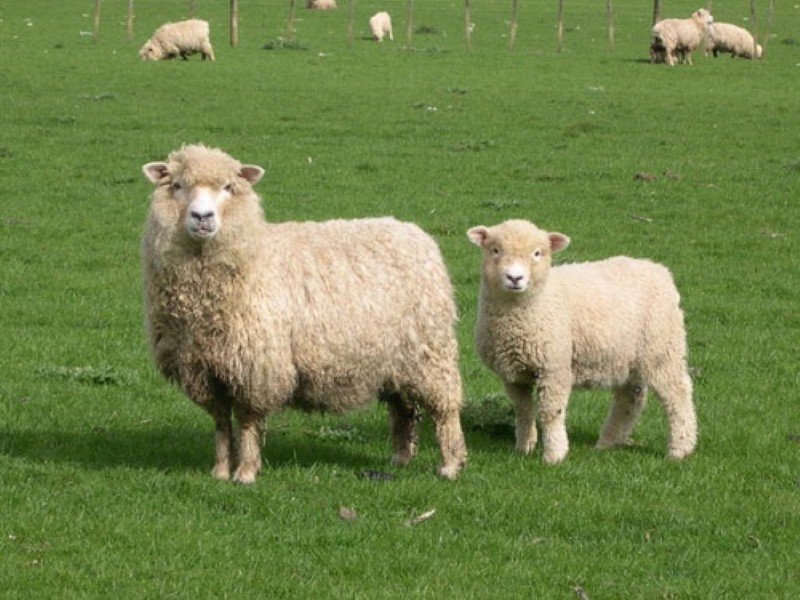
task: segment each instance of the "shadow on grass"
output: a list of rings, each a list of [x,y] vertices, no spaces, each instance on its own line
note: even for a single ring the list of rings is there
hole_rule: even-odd
[[[204,429],[187,427],[149,427],[136,430],[120,430],[97,428],[84,432],[56,430],[0,430],[0,454],[40,464],[72,464],[95,470],[120,468],[151,469],[170,472],[191,471],[211,471],[214,455],[213,428]],[[268,433],[262,449],[262,457],[267,468],[291,465],[307,467],[316,464],[332,464],[346,469],[361,470],[380,464],[387,466],[390,449],[388,438],[381,454],[381,444],[377,441],[351,443],[323,440],[299,432],[290,434],[277,431],[273,436]],[[376,429],[365,434],[370,440],[383,440],[388,434]]]

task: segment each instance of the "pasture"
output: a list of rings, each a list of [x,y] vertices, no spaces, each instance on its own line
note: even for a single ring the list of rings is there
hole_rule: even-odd
[[[228,47],[228,2],[196,1],[197,16],[210,20],[217,61],[142,62],[136,52],[158,24],[187,16],[187,0],[137,0],[133,42],[126,39],[126,2],[103,2],[100,38],[92,39],[91,0],[0,2],[0,179],[3,191],[0,225],[0,595],[9,598],[147,597],[372,598],[791,598],[800,596],[800,452],[798,262],[800,251],[800,7],[779,4],[763,62],[694,56],[694,66],[650,65],[647,52],[653,5],[618,0],[614,51],[606,49],[604,2],[566,1],[563,50],[556,52],[556,4],[520,2],[516,45],[508,49],[509,0],[473,1],[471,49],[465,46],[462,2],[417,0],[411,48],[405,47],[405,1],[357,0],[353,43],[347,41],[347,2],[326,13],[298,9],[292,37],[286,37],[287,0],[240,0],[239,47]],[[419,456],[405,469],[391,468],[385,406],[341,416],[281,412],[268,420],[263,453],[266,465],[254,487],[212,481],[212,420],[154,372],[142,331],[139,241],[151,188],[139,168],[188,142],[205,142],[267,170],[258,186],[268,219],[276,221],[388,215],[416,222],[438,239],[456,289],[468,463],[457,482],[438,481],[433,472],[438,458],[428,419],[423,422]],[[592,449],[609,404],[606,391],[573,393],[567,420],[571,454],[559,467],[513,454],[513,414],[497,380],[476,358],[472,342],[480,256],[464,234],[469,227],[521,217],[573,238],[561,261],[584,261],[622,253],[651,258],[670,266],[683,297],[699,427],[698,451],[678,464],[664,459],[667,431],[660,404],[652,397],[634,433],[636,447],[602,452]],[[393,14],[395,42],[368,42],[367,17],[383,8]],[[747,26],[748,3],[714,3],[714,18]],[[663,16],[688,16],[699,5],[680,0],[662,7]]]

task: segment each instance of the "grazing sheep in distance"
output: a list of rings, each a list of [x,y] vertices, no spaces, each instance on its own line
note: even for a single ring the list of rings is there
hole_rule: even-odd
[[[543,231],[526,220],[510,220],[493,227],[475,226],[467,232],[468,238],[483,250],[476,342],[479,358],[499,376],[516,409],[516,450],[525,453],[533,451],[537,440],[532,392],[537,390],[538,404],[536,416],[542,431],[543,458],[546,463],[558,463],[566,457],[568,444],[565,422],[568,399],[573,388],[592,386],[611,387],[615,398],[596,445],[600,448],[625,445],[644,406],[648,387],[652,387],[662,402],[669,424],[668,456],[677,460],[693,452],[696,442],[696,420],[692,398],[692,383],[687,371],[685,331],[679,296],[668,269],[650,261],[625,257],[551,267],[551,255],[566,247],[570,239],[560,233]]]
[[[750,59],[754,58],[761,59],[763,52],[762,46],[756,43],[751,33],[745,29],[733,24],[721,22],[715,22],[710,29],[705,44],[706,54],[711,51],[716,58],[719,52],[731,52],[731,58],[739,57]]]
[[[191,19],[183,21],[164,24],[157,29],[152,36],[142,47],[138,53],[143,60],[165,60],[174,58],[178,56],[186,60],[189,55],[200,52],[203,60],[207,58],[214,62],[215,58],[209,38],[209,25],[207,21],[196,19]]]
[[[336,9],[337,7],[335,0],[308,0],[306,4],[306,9],[329,10]]]
[[[651,31],[651,41],[650,52],[651,62],[666,62],[670,65],[674,65],[680,56],[680,61],[692,64],[691,54],[704,40],[713,22],[713,18],[708,10],[702,8],[697,10],[688,19],[679,19],[673,18],[661,20],[654,25]]]
[[[388,35],[388,38],[393,42],[393,37],[391,19],[388,12],[383,11],[375,14],[369,20],[369,24],[373,40],[380,42]]]
[[[457,364],[456,313],[451,284],[436,242],[416,225],[388,218],[318,222],[267,223],[253,186],[263,175],[262,167],[242,164],[221,150],[191,144],[171,153],[166,161],[144,164],[144,175],[155,185],[142,242],[145,319],[150,347],[158,369],[212,416],[215,424],[216,455],[213,477],[233,480],[251,484],[261,467],[259,436],[265,416],[285,406],[339,412],[364,406],[377,397],[388,404],[394,464],[405,465],[416,452],[416,427],[421,407],[432,416],[441,455],[440,476],[453,480],[465,460],[466,452],[460,421],[462,386]],[[233,415],[238,425],[238,465],[234,464]]]

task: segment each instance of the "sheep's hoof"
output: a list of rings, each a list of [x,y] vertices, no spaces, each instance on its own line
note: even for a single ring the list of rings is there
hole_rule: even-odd
[[[693,449],[687,449],[689,450],[682,449],[670,448],[668,452],[668,458],[672,460],[680,460],[685,458],[693,452]]]
[[[255,483],[256,477],[258,470],[254,468],[249,468],[239,467],[236,471],[232,480],[236,483],[247,485]]]
[[[391,458],[391,465],[398,466],[402,467],[407,465],[413,457],[414,453],[413,451],[408,451],[404,452],[398,452],[393,454]]]
[[[560,453],[546,451],[543,456],[543,462],[549,465],[553,465],[561,463],[566,457],[566,452]]]
[[[443,466],[438,469],[438,473],[439,477],[452,481],[457,479],[460,468],[459,466]]]
[[[515,452],[524,455],[528,455],[532,453],[535,449],[536,443],[532,443],[516,444],[515,447]]]
[[[211,473],[213,478],[217,480],[224,481],[228,481],[230,478],[230,469],[228,465],[215,465]]]

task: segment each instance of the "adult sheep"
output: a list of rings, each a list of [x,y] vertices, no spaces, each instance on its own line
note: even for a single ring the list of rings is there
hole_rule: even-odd
[[[633,427],[645,403],[648,386],[653,388],[663,404],[669,424],[668,457],[680,460],[692,452],[696,443],[696,421],[692,398],[692,383],[687,371],[684,324],[678,293],[667,268],[646,260],[618,257],[603,261],[551,266],[551,255],[565,248],[570,240],[562,233],[542,231],[527,220],[510,220],[493,227],[476,226],[467,231],[468,238],[482,249],[483,255],[476,337],[477,351],[482,361],[499,376],[516,409],[516,450],[531,453],[537,441],[532,393],[536,387],[538,399],[537,419],[542,430],[543,459],[547,463],[558,463],[566,457],[568,444],[565,421],[568,400],[573,387],[598,386],[612,388],[614,400],[596,446],[602,448],[629,444]]]
[[[661,20],[654,25],[651,31],[651,39],[650,52],[651,62],[666,62],[672,66],[679,60],[688,64],[692,64],[691,54],[705,39],[713,22],[713,17],[708,10],[701,8],[692,13],[691,17],[686,19],[669,18]]]
[[[373,40],[380,42],[383,41],[384,37],[388,36],[389,40],[393,41],[393,36],[391,18],[388,12],[383,11],[375,14],[369,19],[369,25],[372,35]]]
[[[138,53],[143,60],[168,60],[179,56],[186,61],[189,55],[200,52],[203,60],[208,59],[214,62],[215,58],[209,35],[209,25],[207,21],[196,19],[191,19],[178,22],[167,23],[157,28],[153,35],[144,44]]]
[[[144,175],[155,185],[142,242],[146,329],[157,368],[211,415],[215,424],[216,454],[213,477],[227,479],[242,483],[252,483],[261,467],[259,435],[265,416],[285,406],[340,412],[365,405],[377,397],[388,403],[394,464],[405,465],[415,453],[418,405],[431,415],[441,454],[440,476],[453,480],[466,458],[460,419],[462,396],[454,328],[456,317],[451,285],[436,242],[415,225],[388,218],[345,221],[266,223],[258,196],[251,187],[264,173],[259,166],[243,165],[221,150],[191,144],[171,153],[166,161],[144,164]],[[238,465],[234,458],[233,414],[238,426]]]
[[[723,52],[731,53],[731,57],[740,57],[749,59],[762,58],[763,51],[762,46],[756,43],[751,33],[745,29],[733,24],[721,22],[715,22],[710,29],[705,44],[705,53],[712,52],[714,57]]]
[[[306,9],[327,10],[332,10],[337,8],[336,0],[308,0],[306,4]]]

